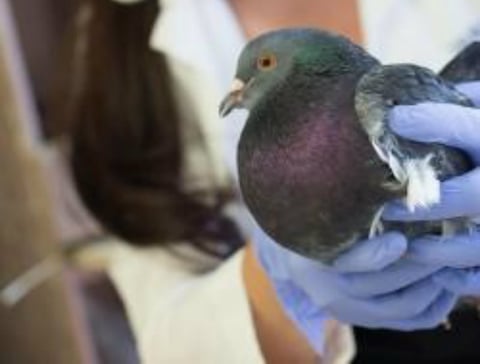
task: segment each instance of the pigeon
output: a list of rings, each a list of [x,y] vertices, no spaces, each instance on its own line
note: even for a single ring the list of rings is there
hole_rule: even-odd
[[[345,37],[319,29],[289,28],[263,34],[249,42],[240,54],[235,78],[230,91],[220,105],[220,115],[225,116],[237,108],[246,108],[249,114],[239,140],[237,158],[240,188],[244,201],[258,224],[275,242],[299,254],[328,264],[361,239],[374,236],[386,230],[399,230],[410,236],[426,233],[441,233],[467,228],[464,221],[405,223],[390,223],[380,219],[386,202],[401,198],[410,210],[432,206],[440,201],[440,182],[470,170],[473,164],[461,150],[441,145],[413,142],[394,134],[388,123],[389,112],[395,105],[411,105],[423,102],[449,103],[473,107],[472,100],[454,88],[453,81],[458,82],[471,68],[472,58],[480,59],[480,46],[476,44],[459,55],[446,67],[443,77],[426,68],[411,64],[381,65],[379,61]],[[469,73],[466,79],[473,80],[480,71]]]

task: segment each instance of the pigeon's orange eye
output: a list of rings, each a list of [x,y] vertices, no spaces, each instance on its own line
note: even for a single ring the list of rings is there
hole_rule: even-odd
[[[258,69],[266,71],[274,69],[277,65],[277,60],[274,54],[264,54],[257,59],[257,65]]]

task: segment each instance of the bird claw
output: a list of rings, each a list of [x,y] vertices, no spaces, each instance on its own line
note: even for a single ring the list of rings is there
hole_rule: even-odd
[[[445,319],[442,323],[443,324],[441,324],[444,329],[445,330],[450,331],[452,328],[452,324],[449,318]]]
[[[385,207],[384,206],[380,207],[373,217],[372,222],[369,231],[369,236],[368,234],[369,239],[373,238],[383,233],[384,231],[384,227],[381,218],[382,215]]]

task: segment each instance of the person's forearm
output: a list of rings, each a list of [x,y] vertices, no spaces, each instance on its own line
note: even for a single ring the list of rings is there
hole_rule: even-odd
[[[247,293],[251,308],[258,340],[261,349],[267,363],[318,363],[319,359],[306,340],[285,314],[265,273],[257,261],[252,248],[248,245],[244,256],[243,269],[243,276]]]

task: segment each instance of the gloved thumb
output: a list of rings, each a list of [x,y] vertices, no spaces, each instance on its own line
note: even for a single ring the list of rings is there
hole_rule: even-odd
[[[350,249],[335,260],[332,267],[337,271],[354,273],[362,272],[369,272],[382,269],[394,262],[404,255],[407,249],[407,240],[402,234],[395,232],[390,232],[383,235],[370,239],[359,242]]]

